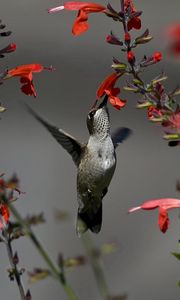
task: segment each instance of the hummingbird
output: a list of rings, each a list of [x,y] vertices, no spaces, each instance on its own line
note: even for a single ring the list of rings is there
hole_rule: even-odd
[[[89,133],[89,138],[87,143],[81,143],[72,136],[64,131],[46,121],[28,106],[28,110],[51,134],[56,140],[71,156],[77,168],[77,191],[78,209],[76,227],[76,232],[79,237],[89,229],[94,233],[99,233],[102,225],[102,201],[107,192],[116,167],[116,155],[115,150],[119,144],[128,138],[131,133],[131,129],[124,127],[119,127],[111,136],[110,131],[110,119],[107,104],[108,96],[105,96],[101,103],[96,107],[97,100],[87,115],[87,126]]]

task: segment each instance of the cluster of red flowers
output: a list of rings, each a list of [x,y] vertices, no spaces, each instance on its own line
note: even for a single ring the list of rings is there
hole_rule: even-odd
[[[149,35],[149,31],[147,29],[144,34],[137,38],[131,44],[131,37],[130,32],[133,28],[137,30],[141,29],[141,21],[140,16],[142,12],[136,10],[132,0],[124,0],[122,7],[120,12],[117,12],[109,3],[106,7],[96,3],[90,2],[66,2],[64,5],[49,9],[49,13],[57,12],[65,9],[68,10],[77,10],[78,13],[73,26],[72,31],[73,35],[79,35],[83,33],[88,30],[89,26],[88,21],[88,15],[91,13],[103,13],[107,16],[113,18],[113,19],[122,23],[125,31],[124,34],[124,41],[121,40],[112,33],[107,36],[106,40],[109,44],[116,45],[120,46],[127,54],[127,61],[129,62],[130,68],[127,64],[119,62],[117,59],[113,59],[114,64],[112,66],[115,72],[105,78],[105,79],[101,84],[96,94],[98,100],[102,98],[106,94],[108,97],[109,101],[116,109],[120,109],[124,107],[127,101],[123,100],[118,97],[120,90],[118,87],[114,87],[116,82],[122,75],[131,73],[133,74],[136,72],[133,70],[146,67],[149,65],[154,64],[158,62],[162,59],[162,54],[159,52],[155,52],[150,58],[144,58],[139,64],[136,61],[135,53],[131,50],[138,45],[146,43],[152,39]]]
[[[27,95],[36,97],[36,92],[33,83],[33,75],[31,75],[35,72],[40,72],[46,69],[52,70],[52,68],[46,68],[44,67],[40,64],[28,64],[26,65],[21,65],[17,67],[10,70],[5,71],[0,74],[0,83],[3,83],[3,81],[10,78],[19,76],[20,77],[20,81],[22,84],[21,91]],[[0,50],[0,58],[2,58],[7,54],[15,51],[17,47],[15,43],[12,43],[1,49]],[[1,32],[0,33],[0,37],[8,36],[12,33],[9,31]],[[0,31],[6,27],[4,24],[0,24]],[[1,109],[2,112],[6,109]]]
[[[72,31],[73,35],[79,35],[83,33],[88,30],[89,26],[88,21],[88,15],[91,13],[98,13],[100,12],[105,14],[109,17],[116,19],[122,22],[122,19],[119,13],[117,12],[109,5],[106,7],[99,4],[88,2],[66,2],[64,5],[49,9],[49,13],[60,11],[64,9],[69,10],[79,10],[73,26]],[[114,86],[116,82],[121,75],[119,72],[116,72],[107,77],[102,83],[99,88],[97,92],[97,100],[107,94],[110,102],[116,109],[120,109],[126,105],[126,101],[119,98],[118,95],[120,93],[120,89]],[[141,21],[135,8],[131,0],[124,0],[124,15],[127,15],[128,21],[128,32],[132,29],[141,29]],[[121,46],[124,44],[114,37],[112,34],[107,37],[107,42],[112,44],[116,44]],[[133,52],[129,51],[128,54],[128,59],[129,61],[135,58]],[[126,36],[129,34],[127,32]]]
[[[101,99],[103,96],[107,95],[110,103],[117,109],[121,109],[125,106],[127,101],[118,97],[121,90],[114,85],[123,74],[132,74],[134,77],[133,81],[125,88],[136,93],[138,92],[143,96],[141,101],[137,107],[147,107],[147,112],[148,118],[152,121],[160,121],[166,132],[165,138],[176,144],[180,144],[180,109],[174,100],[174,96],[180,94],[180,89],[176,88],[172,93],[167,94],[161,81],[167,78],[163,75],[155,79],[149,84],[145,85],[139,76],[141,69],[162,61],[162,54],[157,51],[149,57],[144,56],[140,62],[137,62],[135,53],[132,49],[141,44],[149,42],[152,38],[149,34],[149,30],[146,30],[143,34],[132,41],[130,33],[132,29],[141,30],[141,21],[140,17],[142,12],[136,10],[132,0],[125,0],[121,2],[121,12],[115,11],[109,3],[106,7],[102,5],[91,2],[67,2],[63,5],[47,10],[51,13],[63,10],[78,11],[77,16],[73,25],[72,32],[75,35],[79,35],[87,31],[89,28],[88,18],[90,13],[103,13],[107,16],[123,24],[124,32],[124,36],[122,40],[117,37],[112,33],[107,36],[106,40],[109,44],[121,46],[126,55],[128,64],[122,62],[115,58],[113,60],[113,66],[114,71],[111,75],[107,76],[98,89],[96,95],[97,100]],[[22,92],[28,95],[36,97],[36,93],[33,82],[33,73],[38,73],[46,69],[52,70],[52,68],[46,68],[39,64],[32,64],[22,65],[8,71],[1,75],[1,80],[8,79],[14,77],[20,77],[21,87]],[[14,191],[19,193],[17,177],[13,177],[10,181],[6,182],[0,174],[0,228],[2,229],[9,221],[9,215],[8,202],[14,201]],[[167,210],[173,208],[180,207],[180,199],[167,199],[150,200],[137,207],[130,209],[129,213],[139,209],[143,209],[147,210],[159,208],[159,227],[164,234],[168,228],[169,220]],[[170,49],[173,53],[180,54],[180,25],[177,24],[169,29],[168,33],[172,40]],[[0,50],[0,57],[4,57],[4,54],[13,52],[17,49],[15,44],[9,44],[8,46]],[[2,32],[0,36],[6,36],[10,34],[9,32]]]

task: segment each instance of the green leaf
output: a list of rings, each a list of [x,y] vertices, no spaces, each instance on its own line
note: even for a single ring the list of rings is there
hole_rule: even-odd
[[[133,82],[136,84],[138,84],[142,86],[145,84],[140,80],[135,78],[134,80],[133,78]]]
[[[2,113],[6,111],[8,109],[4,108],[6,107],[0,106],[0,113]]]
[[[170,253],[179,260],[180,260],[180,253],[172,252]]]
[[[168,77],[164,75],[165,76],[158,77],[160,78],[154,78],[156,79],[152,80],[152,83],[153,85],[159,82],[167,80]]]
[[[178,88],[173,92],[173,96],[176,96],[180,95],[180,88]]]
[[[179,280],[178,285],[180,288],[180,282]]]
[[[152,103],[148,101],[140,104],[135,105],[137,106],[135,107],[139,109],[150,107],[152,104]]]
[[[51,275],[50,271],[46,269],[36,268],[31,272],[28,272],[29,280],[30,283],[35,283],[46,278]]]
[[[127,87],[123,87],[124,90],[127,91],[138,92],[140,90],[138,88],[134,88],[126,86]]]
[[[163,138],[167,140],[173,139],[172,140],[180,139],[180,134],[166,134],[166,136],[165,134]]]
[[[126,70],[127,65],[123,63],[118,63],[120,64],[112,64],[112,68],[116,69],[125,70]]]
[[[149,36],[141,38],[136,38],[135,41],[136,45],[140,44],[144,44],[147,43],[153,39],[153,37],[149,35]]]
[[[151,117],[149,120],[153,122],[159,123],[157,122],[161,122],[165,119],[162,117],[157,118],[155,117]]]

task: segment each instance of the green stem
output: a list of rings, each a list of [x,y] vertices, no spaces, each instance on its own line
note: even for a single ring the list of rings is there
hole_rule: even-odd
[[[8,206],[11,212],[15,218],[21,225],[24,229],[26,233],[29,237],[42,257],[50,269],[52,274],[60,283],[64,289],[67,295],[70,300],[78,300],[78,299],[75,293],[71,287],[67,282],[65,276],[54,263],[51,259],[46,251],[34,233],[30,227],[23,219],[19,213],[11,203],[8,203]]]
[[[86,249],[87,254],[95,276],[98,288],[101,295],[104,300],[109,300],[111,299],[108,287],[103,270],[101,264],[100,257],[98,251],[94,245],[89,233],[85,233],[81,238],[83,244],[85,249]]]
[[[20,292],[21,300],[25,300],[26,298],[24,288],[21,279],[21,275],[18,269],[13,257],[14,257],[12,248],[11,244],[11,240],[8,233],[6,229],[3,230],[3,234],[5,241],[6,247],[9,260],[12,270],[13,273],[18,286],[19,292]]]

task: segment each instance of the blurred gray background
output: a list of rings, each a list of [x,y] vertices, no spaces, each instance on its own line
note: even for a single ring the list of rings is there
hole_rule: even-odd
[[[76,12],[63,11],[49,16],[46,9],[63,3],[56,0],[13,0],[1,0],[1,19],[13,33],[10,37],[1,39],[1,48],[9,42],[17,42],[17,51],[1,60],[1,68],[9,67],[36,62],[48,66],[52,65],[57,68],[55,72],[46,71],[34,75],[34,82],[38,96],[36,100],[21,93],[18,77],[8,81],[1,87],[1,101],[8,109],[6,113],[1,115],[0,126],[1,145],[0,150],[0,171],[6,173],[7,178],[16,172],[21,181],[21,189],[27,193],[21,196],[16,205],[22,215],[44,212],[47,223],[36,228],[35,231],[55,260],[60,251],[67,257],[85,253],[81,241],[75,234],[75,221],[77,208],[76,197],[76,170],[69,156],[40,124],[35,121],[24,109],[22,101],[26,102],[47,119],[83,141],[87,141],[86,115],[95,98],[95,93],[101,81],[111,72],[110,66],[112,56],[124,59],[118,47],[106,44],[105,37],[111,30],[121,36],[123,28],[102,14],[92,14],[89,19],[90,29],[86,34],[78,37],[72,36],[71,31]],[[115,174],[104,202],[103,226],[100,234],[92,236],[97,246],[109,241],[116,241],[119,245],[119,251],[114,254],[104,257],[104,271],[112,294],[128,293],[128,300],[148,300],[169,299],[178,300],[180,292],[177,283],[180,279],[180,264],[169,252],[178,250],[180,222],[178,210],[170,211],[170,227],[165,235],[160,232],[157,223],[158,211],[138,212],[131,215],[126,214],[129,208],[140,204],[146,200],[167,197],[180,197],[175,189],[176,180],[180,177],[179,148],[169,148],[162,138],[162,131],[159,126],[148,122],[145,111],[138,111],[135,107],[138,96],[122,92],[122,98],[128,99],[128,105],[120,112],[110,107],[112,129],[121,126],[127,126],[133,129],[133,136],[119,147],[117,151],[118,164]],[[173,89],[180,80],[180,62],[168,57],[166,51],[166,42],[162,33],[165,27],[175,21],[179,21],[180,4],[179,0],[140,1],[134,1],[137,8],[144,11],[142,18],[142,32],[148,27],[154,38],[152,42],[137,49],[137,56],[149,55],[156,51],[162,51],[165,59],[159,64],[148,69],[144,77],[147,81],[163,70],[168,74],[167,89]],[[66,272],[68,278],[81,300],[96,300],[100,298],[90,265]],[[24,280],[25,286],[30,288],[33,300],[68,299],[56,282],[50,279],[29,286],[26,274]],[[28,239],[22,238],[13,244],[18,251],[21,265],[30,271],[36,266],[46,267],[36,250]],[[6,270],[9,266],[5,247],[1,245],[0,258],[1,262],[0,275],[0,299],[20,299],[16,285],[8,280]],[[72,216],[72,221],[59,224],[54,220],[54,208],[68,211]],[[119,8],[119,1],[110,1],[115,8]],[[140,31],[133,31],[136,36]],[[108,2],[98,1],[104,5]],[[123,86],[123,81],[118,83]]]

